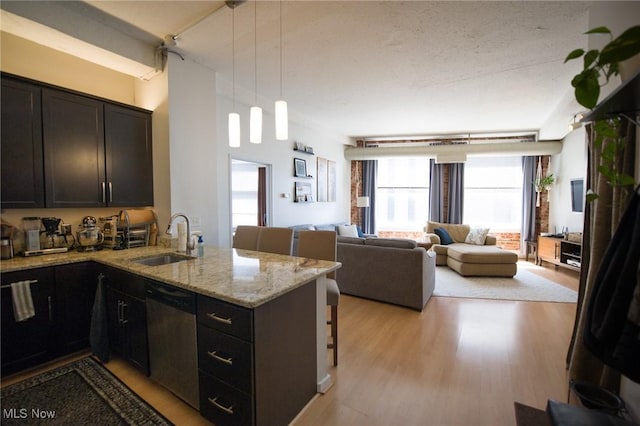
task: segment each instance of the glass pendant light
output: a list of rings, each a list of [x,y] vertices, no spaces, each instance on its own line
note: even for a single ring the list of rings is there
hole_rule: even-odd
[[[254,96],[255,94],[254,103],[255,105],[250,108],[250,142],[256,144],[260,144],[262,140],[262,109],[257,104],[257,27],[257,1],[254,1]]]
[[[228,118],[229,146],[232,147],[240,147],[240,118],[239,114],[235,112],[230,112]],[[233,101],[233,111],[236,111],[235,94],[235,6],[232,10],[232,33],[233,37],[232,42],[232,79]]]
[[[280,99],[275,102],[275,117],[276,139],[279,140],[288,140],[288,118],[287,105],[286,101],[282,100],[282,59],[283,54],[282,37],[282,1],[280,0],[279,4],[280,26]]]

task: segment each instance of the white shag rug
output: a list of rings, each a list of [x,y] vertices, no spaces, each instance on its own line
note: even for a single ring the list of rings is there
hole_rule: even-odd
[[[435,276],[436,280],[434,296],[469,298],[477,298],[550,302],[577,303],[577,292],[522,268],[518,268],[517,274],[513,278],[493,277],[464,277],[445,266],[437,266]]]

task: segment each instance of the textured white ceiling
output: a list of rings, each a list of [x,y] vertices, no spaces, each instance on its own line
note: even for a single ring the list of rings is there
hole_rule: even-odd
[[[579,61],[562,64],[568,52],[586,44],[588,2],[518,2],[345,1],[284,1],[282,6],[283,52],[283,94],[291,111],[343,134],[353,137],[531,130],[543,127],[554,109],[568,98],[571,78],[580,66]],[[224,79],[231,81],[231,33],[232,11],[219,1],[88,1],[94,6],[161,38],[167,34],[179,34],[177,49],[187,58],[215,69]],[[254,93],[254,5],[257,9],[258,94],[266,109],[279,94],[279,3],[270,1],[245,2],[235,9],[236,41],[236,85]]]

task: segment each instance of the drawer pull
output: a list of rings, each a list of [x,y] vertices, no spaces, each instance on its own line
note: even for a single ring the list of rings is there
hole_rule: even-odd
[[[216,397],[212,399],[208,397],[209,402],[215,406],[217,408],[228,414],[234,415],[233,406],[227,407],[226,407],[217,402],[218,397]]]
[[[207,313],[207,317],[208,316],[212,319],[225,324],[231,325],[232,323],[232,319],[230,318],[225,318],[217,316],[215,312],[211,313]]]
[[[230,358],[224,358],[218,355],[217,356],[217,351],[207,351],[208,355],[215,359],[215,360],[219,361],[228,365],[232,365],[233,363],[233,358],[229,357]]]

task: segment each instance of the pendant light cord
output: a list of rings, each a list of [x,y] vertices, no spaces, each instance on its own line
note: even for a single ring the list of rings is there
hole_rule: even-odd
[[[257,106],[257,89],[258,85],[257,68],[257,0],[254,3],[254,102]]]
[[[283,49],[282,42],[283,44],[282,37],[282,0],[280,0],[279,3],[279,26],[280,48],[280,99],[282,99],[282,85],[283,77],[282,79],[283,73]]]
[[[232,79],[233,107],[234,112],[236,108],[235,95],[235,7],[232,10]]]

